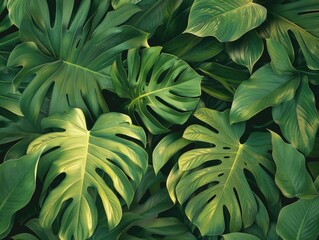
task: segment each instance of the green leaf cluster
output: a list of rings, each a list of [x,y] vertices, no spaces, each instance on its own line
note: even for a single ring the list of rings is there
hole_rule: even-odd
[[[319,238],[319,97],[319,2],[315,0],[282,0],[276,1],[254,0],[0,0],[0,239],[29,240],[160,240],[251,240],[314,240]]]

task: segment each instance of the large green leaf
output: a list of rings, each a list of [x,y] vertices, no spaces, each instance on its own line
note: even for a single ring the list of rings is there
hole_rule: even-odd
[[[11,160],[7,161],[0,165],[0,217],[0,235],[5,232],[9,227],[11,223],[11,219],[16,212],[25,206],[31,199],[36,187],[36,175],[38,160],[41,154],[42,150],[40,149],[31,154],[27,155],[15,160]]]
[[[136,141],[140,142],[145,145],[146,137],[142,128],[132,125],[129,117],[119,113],[108,113],[100,116],[91,130],[87,130],[84,115],[80,109],[72,109],[64,114],[57,114],[44,119],[42,123],[44,128],[61,129],[65,131],[52,132],[44,135],[33,141],[29,147],[28,152],[33,152],[44,145],[46,154],[41,157],[39,168],[39,174],[42,179],[45,175],[45,180],[42,193],[42,199],[45,198],[41,211],[39,219],[41,225],[49,229],[60,211],[62,216],[59,236],[64,239],[86,239],[92,235],[97,225],[97,210],[92,193],[89,189],[93,188],[98,194],[103,204],[109,229],[114,228],[122,218],[122,209],[120,201],[113,189],[124,199],[127,205],[131,204],[134,194],[134,186],[139,183],[147,167],[147,153]],[[55,178],[62,175],[66,175],[51,192],[51,185]],[[61,207],[69,200],[71,200],[66,207]]]
[[[184,152],[178,160],[179,170],[186,173],[181,175],[176,186],[176,193],[178,201],[182,204],[186,204],[186,214],[191,221],[198,227],[202,235],[221,235],[225,230],[226,220],[231,232],[238,231],[243,227],[251,226],[255,220],[259,206],[262,202],[257,200],[254,193],[254,189],[250,184],[254,185],[267,201],[271,205],[277,202],[279,197],[277,189],[273,180],[268,172],[274,173],[274,165],[268,152],[271,148],[269,133],[252,133],[245,143],[240,143],[240,139],[245,129],[245,125],[241,123],[231,126],[229,122],[229,110],[222,112],[203,108],[196,111],[194,116],[210,127],[195,124],[188,127],[185,131],[183,137],[188,140],[205,143],[208,146],[200,145],[194,149]],[[229,212],[229,220],[224,214],[224,207]],[[250,173],[252,177],[247,177]]]
[[[31,1],[29,0],[7,0],[7,6],[9,13],[9,17],[12,22],[18,27],[20,27],[24,14],[27,12]]]
[[[273,158],[276,164],[276,171],[275,180],[277,185],[285,196],[291,198],[295,197],[302,198],[312,198],[318,194],[315,187],[312,179],[306,168],[304,156],[299,152],[294,147],[289,144],[285,143],[278,134],[272,132]]]
[[[248,68],[251,74],[253,72],[253,68],[256,62],[258,61],[262,54],[264,50],[264,46],[263,42],[259,36],[256,31],[251,31],[247,33],[242,37],[234,42],[230,42],[226,44],[226,49],[228,54],[233,61]]]
[[[277,3],[271,5],[268,9],[269,13],[265,27],[266,32],[270,38],[278,40],[286,49],[292,61],[294,60],[294,49],[289,32],[293,34],[296,39],[307,62],[307,65],[310,69],[319,70],[319,32],[317,24],[319,20],[319,2],[314,0],[304,0],[302,1],[292,1],[283,4]]]
[[[81,108],[87,116],[96,119],[101,113],[109,111],[102,94],[102,89],[112,89],[108,73],[108,68],[113,62],[116,55],[129,48],[147,45],[147,34],[129,26],[117,27],[139,10],[124,12],[120,9],[115,13],[107,12],[109,1],[101,1],[97,4],[90,0],[81,1],[77,7],[74,0],[66,1],[56,0],[56,11],[52,13],[46,0],[40,0],[30,2],[29,12],[25,15],[20,27],[20,34],[24,43],[16,47],[11,54],[8,61],[10,66],[22,66],[23,68],[14,81],[17,87],[28,76],[34,76],[24,91],[21,100],[21,108],[26,117],[36,123],[42,104],[48,95],[51,99],[49,114],[63,112],[71,106]],[[52,23],[49,15],[56,15]]]
[[[296,92],[295,96],[292,100],[283,103],[273,108],[273,118],[275,122],[279,125],[284,136],[290,143],[301,151],[307,156],[313,149],[316,135],[319,125],[319,118],[315,103],[315,98],[313,93],[309,87],[308,82],[303,78],[299,87]]]
[[[262,6],[253,2],[252,0],[195,0],[190,11],[189,20],[186,32],[194,34],[201,37],[212,36],[223,42],[233,41],[238,39],[246,33],[260,25],[266,18],[267,10]]]
[[[187,63],[170,54],[161,53],[161,47],[153,47],[144,49],[139,52],[139,49],[132,49],[128,51],[128,60],[124,65],[120,59],[114,63],[110,72],[115,93],[122,98],[130,98],[125,106],[130,115],[137,114],[149,131],[154,134],[162,133],[168,131],[168,127],[173,124],[181,124],[185,123],[197,105],[201,92],[200,88],[201,78]]]
[[[309,200],[300,200],[283,208],[279,214],[277,227],[276,229],[279,235],[285,240],[313,240],[318,238],[319,234],[319,196],[317,198]]]
[[[279,75],[272,69],[270,65],[267,65],[260,68],[253,74],[249,80],[242,83],[238,88],[236,92],[233,100],[230,114],[230,118],[232,123],[248,120],[249,119],[264,109],[271,106],[275,106],[283,102],[286,102],[290,100],[294,97],[295,92],[298,87],[300,82],[300,78],[299,74],[293,74]]]

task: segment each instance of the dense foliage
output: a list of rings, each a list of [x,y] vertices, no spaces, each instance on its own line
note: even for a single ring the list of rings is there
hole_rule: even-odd
[[[318,113],[319,79],[319,2],[314,0],[29,0],[0,0],[0,238],[19,240],[71,240],[98,239],[149,240],[164,239],[169,240],[222,239],[229,240],[286,239],[316,240],[319,234],[319,117]]]

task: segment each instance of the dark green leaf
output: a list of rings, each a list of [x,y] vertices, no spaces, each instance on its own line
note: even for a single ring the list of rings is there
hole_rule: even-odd
[[[140,53],[139,49],[132,49],[128,51],[127,70],[120,59],[114,63],[110,72],[115,93],[122,98],[128,98],[130,99],[125,106],[130,115],[137,114],[149,131],[153,134],[163,133],[168,131],[168,127],[174,124],[181,124],[185,123],[196,107],[201,93],[200,87],[201,77],[185,62],[170,54],[162,53],[160,46],[143,49]]]
[[[283,208],[280,213],[278,219],[277,231],[280,236],[281,237],[286,240],[313,240],[318,238],[319,234],[319,197],[309,200],[300,200]]]
[[[297,148],[307,156],[312,150],[314,145],[316,134],[318,130],[319,124],[319,118],[315,103],[315,98],[313,93],[310,89],[307,82],[304,78],[301,82],[300,86],[297,90],[295,96],[292,100],[283,103],[273,108],[273,118],[275,122],[279,125],[284,136],[291,144]]]
[[[21,103],[22,112],[33,122],[37,122],[42,104],[48,95],[51,99],[49,114],[66,111],[70,106],[81,108],[88,117],[95,120],[101,113],[109,111],[102,93],[102,89],[111,89],[112,85],[108,73],[108,68],[113,62],[117,55],[126,49],[142,45],[147,46],[147,34],[129,26],[123,26],[117,27],[116,24],[120,23],[128,17],[121,17],[111,18],[108,13],[97,28],[95,22],[100,20],[99,15],[101,10],[103,15],[107,13],[106,2],[101,1],[95,10],[89,0],[81,1],[77,9],[74,9],[75,0],[63,1],[56,0],[56,12],[51,14],[56,14],[55,22],[50,22],[50,9],[46,0],[31,1],[30,12],[26,14],[20,27],[20,36],[25,43],[17,46],[12,52],[8,61],[10,66],[24,66],[15,80],[15,85],[19,86],[26,77],[31,75],[35,76],[23,92]],[[90,10],[95,12],[94,18],[90,14]],[[72,17],[72,11],[74,11],[74,17]],[[129,13],[134,14],[135,10]]]
[[[268,9],[269,13],[265,27],[266,32],[270,38],[278,40],[285,48],[292,62],[295,56],[293,45],[289,33],[292,32],[297,41],[307,62],[307,66],[311,69],[315,70],[319,70],[319,33],[317,25],[319,18],[319,2],[312,0],[304,0],[302,1],[290,1],[287,3],[282,4],[278,3],[274,4]]]
[[[251,73],[253,72],[253,68],[255,64],[259,59],[261,57],[264,50],[264,46],[263,42],[259,36],[256,31],[251,31],[247,33],[242,37],[234,42],[230,42],[226,44],[226,49],[228,54],[233,61],[240,65],[242,65],[248,68],[249,72]]]
[[[302,198],[312,198],[318,194],[315,187],[312,179],[306,168],[304,156],[299,152],[294,147],[289,144],[285,143],[277,133],[271,132],[272,136],[273,158],[276,164],[276,171],[275,180],[277,185],[285,196],[291,198],[295,197]]]
[[[42,149],[39,149],[38,151],[15,160],[11,160],[7,161],[0,165],[0,183],[1,181],[0,190],[0,234],[4,233],[10,226],[13,215],[19,210],[25,206],[31,199],[36,187],[36,174],[38,162]]]

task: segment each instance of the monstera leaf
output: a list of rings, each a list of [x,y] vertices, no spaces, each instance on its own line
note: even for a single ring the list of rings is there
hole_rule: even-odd
[[[116,55],[129,48],[147,45],[147,34],[132,27],[126,26],[117,27],[140,9],[136,8],[123,15],[123,11],[119,9],[118,12],[107,12],[109,1],[99,1],[99,5],[90,0],[81,1],[77,7],[74,0],[67,1],[55,0],[56,10],[52,13],[46,0],[30,1],[29,11],[23,18],[20,28],[20,35],[24,43],[16,47],[10,55],[8,62],[10,66],[22,66],[23,68],[16,78],[14,83],[17,87],[29,76],[34,76],[24,91],[21,100],[21,110],[30,121],[37,122],[41,107],[46,97],[52,98],[48,114],[66,111],[70,106],[81,108],[88,117],[95,120],[101,113],[109,111],[102,94],[102,89],[111,87],[107,67],[111,65]]]
[[[307,65],[310,69],[317,70],[319,69],[319,33],[317,25],[319,18],[319,1],[305,0],[303,1],[290,1],[289,3],[279,4],[281,3],[273,4],[269,9],[269,15],[267,19],[267,24],[265,25],[265,29],[270,38],[278,40],[284,46],[292,61],[294,60],[294,48],[289,33],[293,34],[297,41],[306,60]]]
[[[59,236],[63,239],[86,239],[92,235],[97,225],[97,209],[94,202],[95,196],[90,189],[94,189],[102,201],[109,229],[114,228],[122,218],[122,209],[120,201],[113,189],[123,198],[127,205],[131,205],[134,195],[134,186],[139,183],[147,167],[147,153],[137,142],[145,145],[146,137],[142,128],[132,125],[129,117],[119,113],[109,113],[100,116],[91,130],[87,130],[84,115],[80,109],[72,109],[64,114],[57,114],[44,119],[42,123],[44,128],[60,129],[65,130],[45,134],[33,141],[29,147],[28,152],[32,153],[42,146],[46,146],[45,153],[41,158],[39,167],[40,177],[45,179],[42,194],[44,200],[39,219],[41,225],[45,228],[50,228],[60,212],[62,216]],[[51,192],[52,183],[56,178],[65,176]]]
[[[122,98],[130,98],[125,107],[132,116],[136,113],[150,132],[154,134],[158,134],[168,131],[168,127],[173,124],[181,124],[185,123],[197,105],[201,91],[200,87],[201,77],[185,62],[172,55],[161,52],[162,47],[153,47],[141,50],[140,54],[138,49],[132,49],[128,51],[128,58],[127,62],[123,64],[120,58],[114,63],[110,72],[115,93]]]
[[[274,165],[268,152],[271,148],[270,135],[267,133],[252,133],[245,143],[241,143],[240,139],[245,129],[245,125],[242,123],[230,126],[229,119],[229,110],[221,112],[205,108],[201,108],[193,115],[208,126],[197,125],[197,124],[189,126],[184,133],[182,137],[188,140],[202,143],[197,148],[182,153],[178,161],[179,172],[174,173],[177,177],[175,192],[178,201],[186,206],[185,212],[188,217],[199,229],[202,235],[221,235],[225,230],[226,220],[231,232],[235,232],[240,230],[242,226],[247,227],[254,223],[259,208],[258,204],[264,204],[256,198],[254,191],[255,186],[260,189],[256,192],[262,193],[267,202],[271,205],[277,202],[279,197],[277,189],[273,180],[268,172],[274,173]],[[229,214],[229,220],[224,214],[224,207]],[[168,183],[172,178],[172,176],[168,178]],[[254,184],[254,188],[250,187]]]
[[[187,32],[201,37],[212,36],[223,42],[233,41],[238,39],[247,32],[255,28],[265,21],[267,10],[262,6],[253,2],[252,0],[196,0],[193,4],[190,12],[188,25],[186,31]]]

